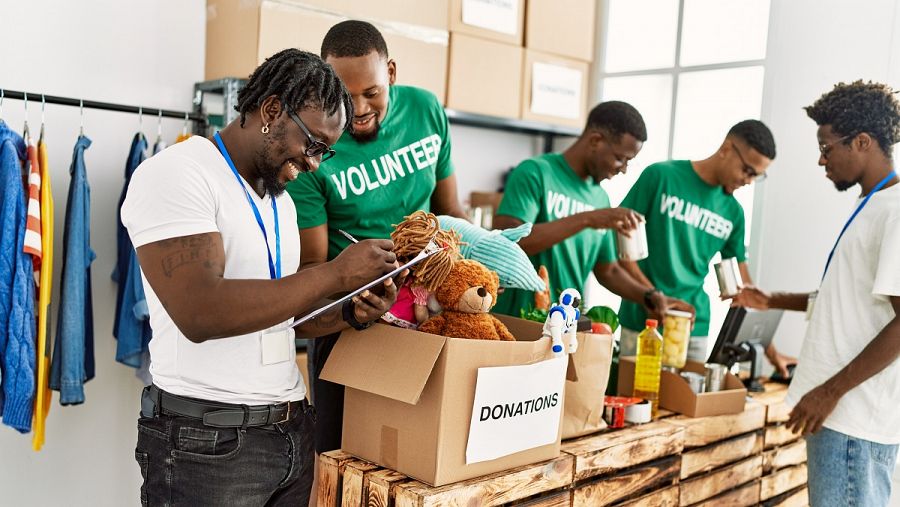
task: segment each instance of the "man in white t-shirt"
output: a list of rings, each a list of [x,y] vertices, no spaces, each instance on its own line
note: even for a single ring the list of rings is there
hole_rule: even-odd
[[[306,387],[295,363],[293,317],[315,309],[329,295],[353,289],[397,267],[390,240],[370,240],[353,245],[332,261],[299,273],[300,243],[294,202],[283,190],[301,172],[311,172],[334,153],[330,148],[348,126],[353,110],[347,91],[331,67],[314,54],[292,49],[277,53],[256,69],[237,98],[240,117],[212,138],[194,137],[146,160],[134,173],[120,214],[138,253],[154,336],[149,344],[153,385],[144,390],[135,455],[143,474],[142,505],[307,505],[312,480],[314,414],[305,399]],[[297,337],[317,337],[353,326],[360,330],[381,316],[396,299],[396,286],[388,279],[382,297],[366,291],[343,306],[297,327]]]
[[[735,303],[759,309],[778,308],[801,311],[814,302],[806,336],[786,402],[794,406],[787,427],[807,437],[810,503],[814,506],[887,506],[900,436],[900,329],[900,179],[895,173],[890,149],[900,141],[900,101],[887,85],[859,81],[849,84],[840,83],[805,110],[816,123],[820,154],[819,164],[840,192],[860,185],[861,194],[825,266],[825,272],[817,296],[810,301],[810,294],[767,293],[755,288],[747,288],[735,299]]]

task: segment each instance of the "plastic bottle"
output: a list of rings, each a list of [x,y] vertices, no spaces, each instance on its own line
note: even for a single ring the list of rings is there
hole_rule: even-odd
[[[657,329],[658,323],[653,319],[646,319],[646,327],[639,335],[637,341],[637,353],[633,396],[650,400],[652,407],[652,418],[657,416],[661,368],[663,340]]]

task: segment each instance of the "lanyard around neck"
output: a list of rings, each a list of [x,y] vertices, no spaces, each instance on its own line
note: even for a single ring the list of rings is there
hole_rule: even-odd
[[[276,279],[281,277],[282,270],[279,220],[275,197],[271,195],[270,196],[274,217],[276,254],[274,263],[273,258],[268,242],[267,231],[258,208],[253,200],[233,162],[218,132],[213,136],[218,147],[234,175],[238,183],[244,191],[248,202],[254,214],[265,241],[268,258],[269,270],[271,279]]]
[[[872,196],[881,189],[896,176],[896,172],[892,171],[871,189],[846,222],[835,243],[828,257],[822,277],[823,281],[827,272],[837,247],[842,237],[850,225],[853,221],[866,205]]]

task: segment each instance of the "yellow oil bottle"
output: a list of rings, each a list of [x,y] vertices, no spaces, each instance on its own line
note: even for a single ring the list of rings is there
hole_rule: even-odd
[[[657,416],[662,359],[663,339],[657,330],[658,322],[653,319],[646,319],[646,327],[639,335],[637,341],[637,353],[633,396],[650,400],[652,407],[652,418]]]

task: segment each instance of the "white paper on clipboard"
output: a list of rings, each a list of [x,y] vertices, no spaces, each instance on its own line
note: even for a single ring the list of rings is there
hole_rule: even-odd
[[[296,320],[289,326],[292,328],[310,320],[341,304],[355,296],[384,282],[389,278],[393,278],[400,274],[403,270],[408,269],[443,250],[442,248],[430,250],[426,248],[409,262],[400,266],[394,270],[340,298]]]

